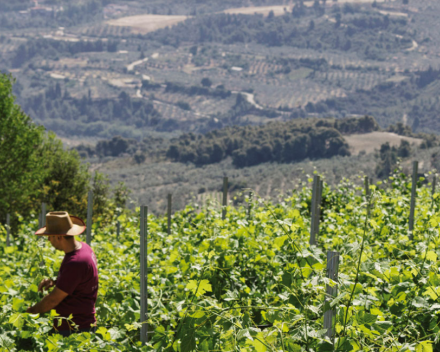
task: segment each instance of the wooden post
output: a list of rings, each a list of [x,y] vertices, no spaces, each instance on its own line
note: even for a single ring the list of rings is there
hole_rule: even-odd
[[[39,228],[45,227],[44,226],[46,225],[46,221],[47,207],[45,202],[43,202],[41,206],[41,210]],[[39,264],[40,267],[44,267],[45,265],[45,260],[43,259]],[[40,240],[44,240],[44,236],[42,236],[41,235]]]
[[[322,196],[323,188],[323,182],[321,179],[319,183],[319,188],[317,200],[317,207],[315,225],[315,233],[318,238],[319,236],[320,221],[321,211]]]
[[[6,246],[9,247],[10,245],[10,214],[7,214],[6,217]]]
[[[168,194],[167,201],[167,218],[168,222],[167,226],[168,230],[168,234],[171,234],[171,221],[172,203],[172,195],[170,194]]]
[[[118,218],[117,222],[116,226],[117,234],[117,239],[119,240],[121,228],[121,224]],[[118,217],[119,217],[120,213],[118,213]]]
[[[332,299],[337,296],[338,292],[338,286],[331,287],[330,285],[326,285],[326,293],[324,309],[324,329],[327,329],[326,335],[334,344],[334,339],[335,335],[334,326],[336,314],[336,309],[332,308],[330,305]],[[337,282],[338,278],[339,256],[339,252],[328,251],[327,256],[327,270],[328,278],[336,282]]]
[[[249,198],[248,211],[248,220],[252,219],[251,218],[252,204],[252,202],[253,192],[251,191],[249,192],[249,196],[248,200]]]
[[[89,191],[88,195],[88,199],[87,218],[87,222],[86,237],[86,241],[89,246],[91,243],[92,224],[93,210],[93,192],[91,191]]]
[[[370,185],[369,178],[366,176],[364,180],[365,191],[365,195],[367,198],[368,201],[368,197],[369,199],[371,193],[370,192]]]
[[[432,187],[432,200],[434,200],[434,197],[436,189],[436,175],[433,176]]]
[[[39,219],[39,228],[41,228],[45,226],[46,214],[47,213],[46,208],[46,203],[43,202],[41,206],[41,211]]]
[[[317,174],[314,177],[312,196],[311,213],[311,218],[310,239],[310,245],[316,245],[316,233],[317,227],[316,223],[317,219],[318,206],[320,183],[320,178]]]
[[[414,160],[413,165],[412,186],[411,198],[410,211],[409,224],[409,228],[410,234],[408,239],[413,240],[414,218],[415,213],[416,197],[417,188],[418,172],[418,162]]]
[[[227,205],[228,191],[228,177],[224,177],[223,184],[223,193],[222,212],[222,219],[225,220],[226,218],[226,214],[227,210],[226,209]]]
[[[140,336],[142,344],[145,345],[148,340],[148,326],[147,322],[148,306],[148,283],[147,279],[148,265],[147,255],[148,243],[148,236],[147,232],[148,224],[148,207],[144,206],[141,206],[140,219],[140,288],[141,292],[140,299],[141,313],[140,317],[141,329],[141,336]]]

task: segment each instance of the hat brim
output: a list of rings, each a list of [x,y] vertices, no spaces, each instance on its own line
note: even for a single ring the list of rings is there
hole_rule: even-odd
[[[35,234],[38,236],[56,236],[54,235],[63,236],[77,236],[82,234],[86,229],[86,225],[83,220],[77,217],[73,216],[69,216],[74,226],[65,233],[51,233],[47,232],[47,228],[45,227],[42,228],[38,230]]]

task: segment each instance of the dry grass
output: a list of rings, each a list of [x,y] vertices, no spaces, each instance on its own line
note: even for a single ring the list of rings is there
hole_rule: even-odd
[[[259,14],[268,15],[272,10],[276,16],[284,15],[285,11],[291,12],[292,8],[291,6],[284,6],[280,5],[282,6],[276,6],[254,7],[246,7],[230,9],[224,11],[224,13],[231,14],[245,14],[252,15],[256,13]]]
[[[188,16],[172,16],[162,15],[147,14],[143,15],[131,16],[108,21],[107,24],[111,26],[124,27],[131,28],[132,32],[144,34],[175,25],[189,18]],[[224,11],[224,13],[233,14],[246,14],[251,15],[256,13],[266,15],[273,11],[276,16],[280,16],[286,12],[292,12],[292,4],[288,5],[264,6],[256,6],[228,9]],[[339,0],[338,3],[373,3],[374,0]],[[313,1],[306,1],[305,6],[313,6]],[[382,2],[385,0],[376,0],[378,2]]]
[[[114,20],[109,21],[106,23],[112,26],[126,27],[130,27],[133,32],[145,34],[163,28],[169,27],[186,20],[189,17],[185,16],[177,16],[155,15],[148,14],[146,15],[142,15],[125,17]]]
[[[272,10],[275,16],[279,16],[283,15],[286,11],[291,12],[293,7],[291,3],[290,5],[261,6],[257,6],[245,7],[229,9],[225,10],[224,13],[233,14],[246,14],[251,15],[256,13],[259,14],[268,15]],[[378,3],[386,1],[384,0],[338,0],[338,4],[345,3],[366,3],[364,4],[372,3],[375,1]],[[304,4],[310,7],[314,5],[314,1],[305,1]],[[330,6],[333,4],[329,0],[326,5]],[[402,15],[399,13],[391,13],[394,15]]]
[[[350,150],[352,154],[357,155],[360,151],[364,151],[368,153],[372,153],[375,149],[379,149],[381,145],[387,142],[392,146],[397,146],[401,144],[401,140],[407,140],[410,144],[414,143],[419,146],[423,141],[420,139],[412,138],[408,137],[400,136],[396,134],[387,132],[372,132],[372,133],[352,135],[350,136],[345,136],[346,141],[350,146]]]

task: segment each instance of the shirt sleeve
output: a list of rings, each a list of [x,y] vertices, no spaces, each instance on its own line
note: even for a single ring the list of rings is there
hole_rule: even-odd
[[[56,287],[61,290],[65,292],[69,295],[72,295],[78,285],[80,284],[82,276],[82,268],[76,265],[68,264],[61,271],[60,269],[59,275],[56,281]]]

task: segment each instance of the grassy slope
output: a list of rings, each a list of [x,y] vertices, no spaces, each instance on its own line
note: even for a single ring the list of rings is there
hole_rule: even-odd
[[[174,209],[180,209],[190,202],[203,202],[210,198],[220,199],[219,194],[222,188],[222,177],[228,176],[231,187],[235,192],[241,189],[251,189],[263,197],[272,199],[276,201],[281,196],[288,193],[302,182],[306,181],[315,170],[324,175],[328,183],[334,185],[343,178],[363,174],[373,178],[375,174],[376,160],[374,154],[346,157],[336,157],[331,159],[314,161],[306,160],[302,162],[291,164],[284,164],[268,163],[241,169],[235,169],[230,160],[200,168],[188,164],[165,162],[152,162],[136,166],[130,159],[115,159],[104,164],[95,164],[93,167],[109,175],[110,179],[114,182],[124,181],[129,188],[133,190],[132,198],[142,204],[148,205],[151,210],[156,213],[164,213],[166,208],[166,198],[168,193],[173,194]],[[420,162],[420,172],[427,172],[431,170],[431,155],[440,148],[433,149],[416,151],[411,160],[407,160],[402,164],[406,172],[410,172],[412,159]],[[363,181],[358,179],[359,184]],[[199,194],[204,189],[203,193]]]

